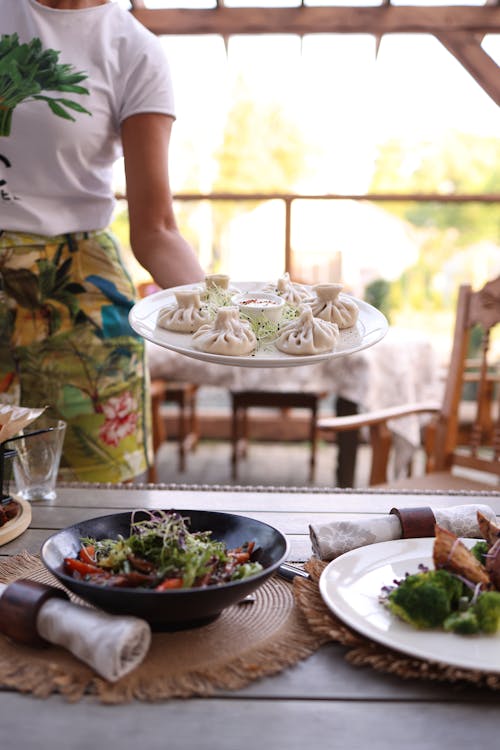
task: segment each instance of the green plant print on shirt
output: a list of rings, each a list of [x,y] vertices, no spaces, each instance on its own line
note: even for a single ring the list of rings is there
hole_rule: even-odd
[[[58,63],[59,52],[52,49],[43,50],[40,38],[34,38],[28,43],[20,44],[17,33],[0,36],[0,136],[9,136],[12,128],[12,118],[15,107],[24,102],[36,100],[45,101],[54,115],[72,121],[76,121],[69,110],[86,114],[92,114],[78,103],[68,98],[47,96],[42,93],[52,91],[88,95],[90,91],[78,84],[89,76],[84,72],[75,72],[72,65]]]

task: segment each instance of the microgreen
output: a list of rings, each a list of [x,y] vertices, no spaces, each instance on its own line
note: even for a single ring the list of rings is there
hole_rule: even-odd
[[[87,538],[80,539],[84,546],[91,545],[94,551],[96,564],[103,569],[117,574],[129,572],[129,561],[134,558],[140,558],[154,565],[155,582],[166,577],[181,577],[184,589],[191,587],[208,575],[211,583],[219,583],[232,580],[253,575],[263,569],[259,563],[245,561],[245,567],[235,566],[228,553],[225,543],[213,539],[210,531],[193,532],[189,530],[189,520],[176,511],[140,511],[147,516],[139,521],[134,512],[131,517],[130,536],[98,540]]]

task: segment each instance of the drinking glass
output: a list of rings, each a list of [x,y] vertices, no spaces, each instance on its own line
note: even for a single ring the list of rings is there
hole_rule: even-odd
[[[17,494],[22,498],[29,501],[40,500],[53,500],[56,496],[56,484],[66,428],[66,421],[48,419],[43,415],[30,425],[30,431],[10,442],[10,446],[16,450],[13,466]]]

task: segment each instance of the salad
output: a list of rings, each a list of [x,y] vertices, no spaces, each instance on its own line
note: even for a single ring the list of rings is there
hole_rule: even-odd
[[[278,322],[271,320],[262,313],[259,315],[249,314],[240,309],[240,317],[249,323],[257,340],[258,347],[265,349],[270,342],[277,338],[282,328],[289,323],[297,318],[299,314],[299,307],[286,302],[282,308],[281,318]],[[234,306],[234,292],[214,286],[206,290],[203,305],[209,310],[211,318],[215,319],[219,307]],[[245,305],[251,301],[248,299]],[[258,303],[262,303],[261,299]]]
[[[141,515],[148,514],[145,520],[136,520],[136,510],[132,513],[129,537],[113,539],[81,538],[81,547],[77,556],[64,558],[64,571],[73,577],[102,586],[143,588],[162,591],[219,585],[252,576],[264,569],[261,564],[250,559],[256,543],[251,540],[234,549],[227,549],[225,542],[213,540],[211,531],[189,531],[189,520],[176,511],[141,511]]]
[[[442,628],[446,631],[462,635],[495,634],[500,628],[500,527],[488,520],[482,513],[478,512],[478,523],[483,538],[470,549],[457,537],[446,529],[436,526],[433,554],[434,570],[420,564],[418,573],[409,574],[382,589],[380,600],[395,615],[416,628]]]

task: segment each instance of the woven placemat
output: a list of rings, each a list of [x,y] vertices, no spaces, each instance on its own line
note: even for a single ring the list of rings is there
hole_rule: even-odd
[[[328,641],[335,641],[347,647],[345,656],[348,662],[359,667],[368,666],[378,671],[393,674],[405,679],[418,679],[443,682],[468,684],[500,690],[500,675],[477,670],[462,669],[442,663],[432,662],[409,656],[372,641],[351,629],[332,614],[323,601],[320,594],[318,584],[321,573],[327,564],[312,557],[305,566],[312,579],[296,578],[294,582],[294,593],[297,604],[307,621],[312,632]]]
[[[202,627],[168,633],[154,633],[151,648],[145,660],[137,669],[114,684],[109,683],[95,674],[91,669],[60,647],[50,646],[44,650],[19,645],[0,635],[0,688],[10,688],[44,697],[58,691],[71,701],[77,701],[86,693],[94,694],[102,703],[124,703],[132,700],[155,701],[176,697],[203,696],[213,694],[216,689],[237,689],[261,677],[274,674],[310,655],[327,639],[324,635],[311,631],[304,616],[295,604],[292,585],[274,576],[255,592],[255,602],[228,607],[215,621]],[[21,577],[59,586],[59,582],[47,571],[38,557],[25,553],[8,559],[0,563],[0,582],[7,583]],[[72,600],[83,604],[71,593]]]

